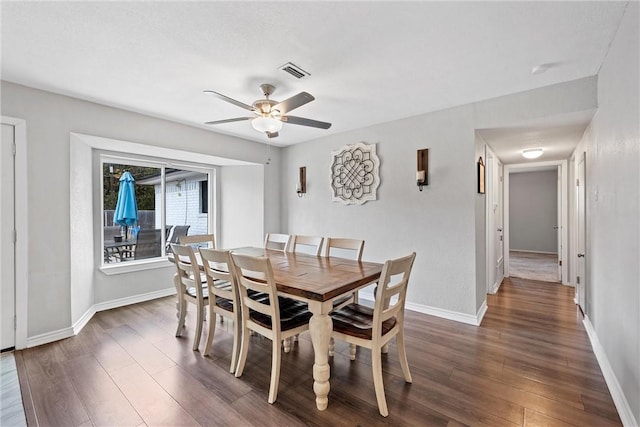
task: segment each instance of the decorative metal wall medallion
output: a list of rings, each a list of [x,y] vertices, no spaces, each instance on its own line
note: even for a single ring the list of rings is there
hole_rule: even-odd
[[[332,157],[331,174],[332,201],[337,201],[347,204],[363,204],[368,201],[377,199],[377,189],[379,185],[379,169],[380,161],[376,154],[376,144],[357,143],[345,146],[331,153]]]

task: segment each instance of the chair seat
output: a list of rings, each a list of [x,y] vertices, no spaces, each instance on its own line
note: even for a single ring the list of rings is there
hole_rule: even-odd
[[[342,333],[364,339],[372,340],[372,335],[373,315],[374,311],[372,308],[358,304],[353,303],[331,313],[330,315],[333,321],[333,331]],[[382,323],[382,335],[387,333],[396,325],[396,318],[394,317],[387,320]]]
[[[308,311],[307,304],[287,298],[279,297],[281,330],[286,331],[308,323],[312,313]],[[271,317],[255,311],[251,310],[249,315],[251,319],[265,328],[272,329],[272,321]],[[268,294],[264,296],[268,298]]]

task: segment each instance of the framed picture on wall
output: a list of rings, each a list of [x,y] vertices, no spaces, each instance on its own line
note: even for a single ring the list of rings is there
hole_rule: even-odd
[[[482,157],[480,157],[478,162],[477,163],[477,181],[478,185],[477,192],[480,194],[485,194],[485,165],[484,165]]]

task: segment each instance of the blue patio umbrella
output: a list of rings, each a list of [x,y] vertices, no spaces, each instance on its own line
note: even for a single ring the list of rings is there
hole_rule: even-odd
[[[114,223],[123,226],[132,226],[136,224],[138,220],[138,211],[135,193],[135,180],[129,171],[125,171],[120,178],[120,182],[118,198],[114,214]]]

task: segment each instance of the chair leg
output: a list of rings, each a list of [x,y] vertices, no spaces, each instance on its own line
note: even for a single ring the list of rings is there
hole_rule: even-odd
[[[349,347],[350,360],[355,360],[356,356],[356,352],[357,346],[354,344],[350,344]]]
[[[204,320],[204,306],[199,304],[197,308],[197,322],[195,334],[194,339],[193,351],[197,351],[199,347],[202,332],[202,328]]]
[[[289,338],[285,338],[283,341],[283,345],[284,351],[285,353],[289,353],[291,349],[291,342],[292,340],[290,336]]]
[[[230,373],[235,373],[238,365],[238,356],[240,344],[241,336],[241,326],[239,321],[236,316],[234,320],[233,331],[234,335],[233,342],[233,347],[232,351],[230,369]]]
[[[187,302],[183,299],[181,298],[178,302],[178,324],[175,336],[180,337],[181,336],[184,329],[186,315],[187,313]]]
[[[235,377],[239,377],[242,376],[243,370],[245,366],[248,350],[250,334],[249,333],[249,329],[242,327],[242,338],[240,350],[240,354],[235,372]]]
[[[268,403],[273,404],[276,400],[278,392],[279,379],[280,373],[281,357],[280,344],[280,340],[274,339],[272,347],[272,361],[271,376]]]
[[[381,347],[381,353],[386,354],[389,352],[389,348],[388,344],[386,344]]]
[[[405,380],[408,383],[412,383],[412,379],[409,368],[404,341],[403,331],[401,330],[396,337],[396,343],[397,345],[399,358]]]
[[[204,354],[205,356],[210,354],[212,343],[214,337],[215,331],[215,314],[213,311],[213,306],[209,304],[209,318],[214,320],[209,323],[209,325],[206,344]]]
[[[335,352],[335,341],[333,337],[330,337],[328,355],[330,356],[328,357],[333,357]]]
[[[388,415],[388,410],[385,397],[384,390],[383,380],[382,375],[382,368],[381,353],[372,348],[372,369],[374,384],[375,392],[380,414],[385,417],[389,416]]]

